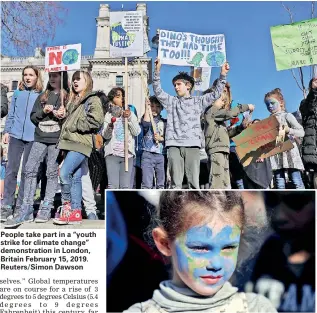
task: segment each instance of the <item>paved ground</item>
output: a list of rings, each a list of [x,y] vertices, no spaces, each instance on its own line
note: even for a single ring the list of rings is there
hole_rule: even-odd
[[[82,211],[83,217],[83,222],[78,225],[57,225],[53,224],[53,219],[46,223],[34,223],[36,222],[22,224],[14,229],[101,229],[105,228],[104,211],[105,213],[104,204],[101,198],[101,194],[96,194],[95,197],[98,216],[100,220],[88,220],[87,221],[84,208]],[[61,205],[60,194],[59,192],[55,197],[54,206],[54,210],[52,213],[52,217],[54,216],[56,209]],[[34,204],[35,213],[36,215],[39,204]],[[4,229],[2,221],[0,222],[0,229]],[[39,190],[37,190],[36,196],[39,196]],[[13,229],[15,228],[10,228]]]
[[[50,222],[44,223],[34,223],[36,222],[29,223],[25,223],[15,228],[16,229],[60,229],[58,230],[67,229],[101,229],[105,228],[105,221],[103,220],[91,221],[93,220],[83,220],[82,224],[78,225],[54,225],[52,220],[48,221]],[[0,223],[0,229],[3,229],[3,223]]]

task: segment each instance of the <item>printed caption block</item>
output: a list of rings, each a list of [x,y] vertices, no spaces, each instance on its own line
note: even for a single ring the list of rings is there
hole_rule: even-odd
[[[1,231],[0,242],[1,259],[0,264],[0,313],[101,313],[106,312],[106,241],[105,230],[81,230],[57,231],[49,230],[44,232],[36,231]]]

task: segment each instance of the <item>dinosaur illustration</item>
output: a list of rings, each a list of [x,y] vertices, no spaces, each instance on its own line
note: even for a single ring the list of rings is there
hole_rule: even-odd
[[[204,56],[203,53],[199,52],[197,52],[194,56],[191,61],[187,61],[188,64],[192,64],[195,67],[199,67],[202,60]]]

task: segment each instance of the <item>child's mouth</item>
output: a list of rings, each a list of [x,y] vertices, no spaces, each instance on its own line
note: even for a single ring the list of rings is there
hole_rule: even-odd
[[[215,284],[224,276],[219,275],[217,276],[213,276],[209,275],[207,276],[200,276],[203,281],[207,284],[211,284],[209,285]]]

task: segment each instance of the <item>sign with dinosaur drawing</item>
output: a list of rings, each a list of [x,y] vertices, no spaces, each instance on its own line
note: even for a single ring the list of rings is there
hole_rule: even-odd
[[[166,30],[160,30],[159,37],[158,57],[160,58],[162,64],[197,67],[219,67],[223,65],[226,60],[225,43],[225,38],[223,34],[213,35],[201,35],[190,33],[178,32]]]

